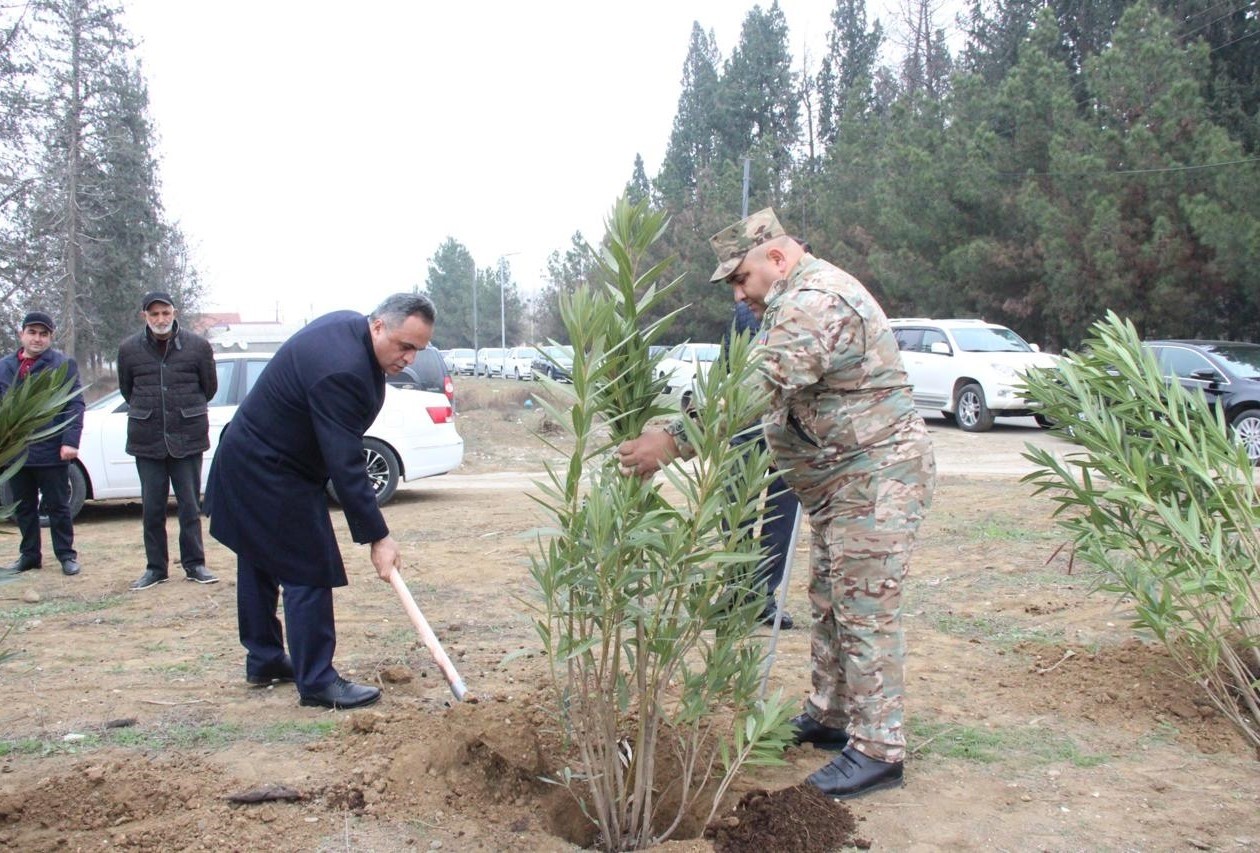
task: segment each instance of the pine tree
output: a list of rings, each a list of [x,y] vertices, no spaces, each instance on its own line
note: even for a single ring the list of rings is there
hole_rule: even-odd
[[[819,137],[826,144],[833,142],[847,114],[865,114],[872,106],[876,64],[884,38],[882,27],[877,20],[868,31],[865,0],[838,0],[831,14],[832,28],[827,37],[827,51],[817,78],[819,101]]]

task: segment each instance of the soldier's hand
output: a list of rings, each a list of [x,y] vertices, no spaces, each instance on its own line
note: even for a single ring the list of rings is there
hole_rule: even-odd
[[[635,475],[646,478],[651,476],[664,465],[678,456],[679,451],[673,436],[662,430],[644,432],[640,437],[623,442],[618,449],[619,471],[624,475]]]
[[[66,462],[75,460],[78,456],[78,448],[70,446],[64,445],[60,447],[60,460]]]
[[[370,553],[371,559],[380,579],[388,583],[393,572],[397,569],[401,569],[402,562],[400,549],[392,536],[387,536],[372,543]]]

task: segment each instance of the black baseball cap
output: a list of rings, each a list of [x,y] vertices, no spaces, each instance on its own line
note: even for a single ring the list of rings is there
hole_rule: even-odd
[[[43,325],[50,333],[55,331],[55,324],[50,315],[41,311],[31,311],[26,314],[23,320],[21,329],[24,329],[31,325]]]
[[[173,306],[173,300],[167,292],[153,291],[145,294],[142,301],[142,310],[147,310],[154,302],[161,302]]]

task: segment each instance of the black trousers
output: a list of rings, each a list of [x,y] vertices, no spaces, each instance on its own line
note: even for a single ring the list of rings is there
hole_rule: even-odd
[[[187,457],[156,459],[137,457],[136,464],[141,486],[144,541],[148,570],[165,576],[168,572],[169,558],[166,528],[168,497],[173,490],[176,499],[179,524],[180,563],[185,568],[205,564],[201,524],[200,488],[202,464],[202,454],[195,454]]]
[[[336,637],[332,588],[312,587],[285,583],[283,587],[284,624],[288,634],[288,647],[299,694],[306,695],[316,693],[330,686],[337,677],[332,661],[336,646]],[[239,637],[246,651],[246,677],[260,675],[281,662],[284,656],[284,631],[277,616],[280,582],[253,561],[238,555],[238,577],[237,588]]]
[[[765,587],[767,598],[772,597],[782,580],[786,568],[791,536],[795,518],[801,503],[795,494],[785,483],[782,477],[778,475],[770,485],[761,527],[761,543],[766,556],[758,571],[757,582]]]
[[[774,593],[781,582],[786,569],[791,536],[795,518],[800,506],[799,499],[780,476],[775,477],[769,486],[763,514],[759,541],[765,555],[753,578],[752,588],[764,591],[767,610],[772,610]],[[764,438],[760,434],[745,434],[736,438],[732,443],[734,447],[764,448]]]
[[[18,505],[14,515],[21,533],[21,555],[29,562],[41,561],[40,500],[49,517],[51,538],[55,555],[60,562],[78,558],[73,546],[74,538],[72,517],[69,508],[68,463],[48,466],[19,468],[10,481],[11,487]]]

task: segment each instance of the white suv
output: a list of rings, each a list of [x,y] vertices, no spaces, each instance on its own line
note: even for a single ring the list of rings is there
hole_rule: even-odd
[[[967,431],[978,432],[991,429],[995,416],[1014,417],[1034,415],[1042,426],[1049,425],[1038,416],[1023,395],[1023,375],[1030,367],[1055,367],[1059,357],[1043,353],[1006,327],[978,320],[952,319],[905,318],[890,320],[912,386],[915,406],[925,409],[938,409],[945,418]]]

